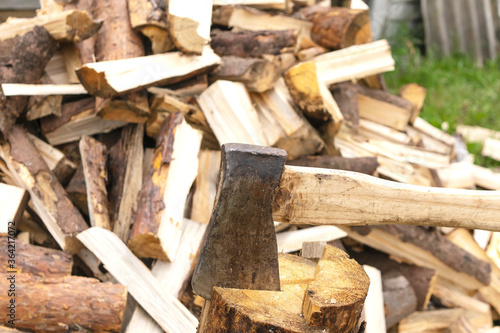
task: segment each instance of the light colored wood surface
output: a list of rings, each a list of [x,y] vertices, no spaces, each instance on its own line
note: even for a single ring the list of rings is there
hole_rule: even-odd
[[[97,227],[93,227],[81,233],[77,236],[80,241],[103,262],[106,268],[122,285],[126,286],[128,291],[141,306],[165,331],[174,333],[195,332],[198,321],[181,303],[166,290],[161,285],[148,268],[137,258],[133,254],[121,240],[113,232]]]
[[[3,83],[1,86],[5,96],[33,96],[56,95],[75,95],[88,94],[87,90],[83,86],[79,84],[32,84],[10,83]]]
[[[92,94],[105,98],[157,84],[163,84],[177,82],[205,71],[207,71],[220,63],[220,57],[215,54],[209,47],[205,47],[202,55],[186,55],[181,52],[171,52],[148,56],[86,64],[77,70],[77,74],[84,87]]]
[[[381,40],[374,42],[354,46],[320,55],[314,58],[320,80],[328,85],[345,81],[360,79],[367,76],[378,74],[394,70],[394,60],[392,57],[389,44],[386,40]]]
[[[482,143],[488,138],[500,140],[500,132],[495,131],[477,126],[457,125],[456,130],[457,134],[461,134],[464,138],[466,142],[478,143]]]
[[[358,99],[359,113],[360,117],[369,120],[394,128],[396,130],[404,131],[406,128],[411,114],[406,110],[389,103],[382,101],[360,94],[358,94]]]
[[[219,175],[220,159],[220,151],[202,150],[199,154],[199,163],[198,174],[196,180],[196,189],[194,193],[191,214],[191,219],[201,223],[208,224],[210,219],[216,194],[216,188]]]
[[[477,165],[472,165],[472,172],[475,184],[486,189],[493,190],[500,190],[500,173],[487,168],[482,167]]]
[[[198,250],[206,228],[206,224],[201,223],[186,219],[185,218],[181,239],[175,260],[171,263],[157,260],[152,269],[152,273],[166,291],[167,289],[171,295],[178,298],[183,285],[189,277],[192,265],[197,256]],[[137,306],[127,327],[126,332],[131,333],[139,332],[146,333],[159,333],[163,332],[157,324],[141,307]]]
[[[375,333],[386,332],[386,326],[384,308],[384,300],[382,286],[382,276],[380,270],[374,267],[366,265],[362,265],[370,280],[370,284],[362,313],[361,318],[366,321],[366,326],[365,333]]]
[[[491,138],[487,138],[484,142],[483,144],[482,155],[485,156],[489,157],[498,161],[500,161],[500,140],[493,139]]]
[[[279,189],[275,198],[274,220],[282,222],[317,224],[353,225],[402,223],[406,224],[462,227],[472,229],[500,230],[500,209],[497,205],[500,201],[500,192],[491,192],[423,187],[398,183],[347,171],[285,166]]]
[[[309,228],[292,231],[288,231],[277,233],[276,235],[278,246],[278,252],[288,253],[297,251],[301,249],[304,242],[311,241],[330,241],[342,238],[347,235],[345,232],[334,226],[318,226]]]
[[[398,328],[400,333],[410,333],[435,332],[444,331],[449,327],[465,313],[464,309],[457,308],[455,309],[445,309],[426,311],[419,311],[414,313],[400,322]]]
[[[23,188],[2,183],[0,183],[0,236],[7,236],[9,229],[9,227],[13,228],[17,228],[15,224],[19,222],[28,200],[28,194]],[[14,222],[14,224],[10,225],[9,222]],[[9,236],[13,237],[14,233]]]

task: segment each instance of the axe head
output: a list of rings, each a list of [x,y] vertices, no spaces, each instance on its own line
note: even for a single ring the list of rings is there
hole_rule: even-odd
[[[219,185],[210,221],[205,234],[192,281],[193,290],[199,295],[208,300],[212,299],[212,290],[214,286],[230,288],[260,290],[280,290],[277,244],[272,213],[274,193],[279,184],[286,159],[286,153],[283,149],[241,144],[224,144],[222,148]]]

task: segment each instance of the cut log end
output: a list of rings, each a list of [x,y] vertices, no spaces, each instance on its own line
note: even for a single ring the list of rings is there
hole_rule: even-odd
[[[102,71],[98,71],[92,68],[86,67],[85,65],[75,71],[78,78],[86,90],[92,95],[96,95],[103,98],[110,98],[116,95],[117,93],[106,80],[106,74]]]
[[[152,233],[144,233],[142,234],[133,235],[127,244],[129,248],[137,257],[144,258],[153,258],[169,262],[170,260],[168,256],[165,252],[157,235]]]

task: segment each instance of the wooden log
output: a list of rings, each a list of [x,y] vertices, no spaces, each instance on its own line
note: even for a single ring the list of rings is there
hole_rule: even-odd
[[[466,317],[465,315],[462,315],[454,322],[450,325],[449,329],[451,333],[473,333],[478,332],[475,328]]]
[[[450,282],[445,279],[438,278],[434,287],[433,294],[435,297],[439,298],[442,304],[450,308],[462,308],[482,313],[486,313],[490,311],[490,305],[486,303],[471,297],[457,288],[454,288],[453,283],[448,283]]]
[[[171,263],[157,260],[152,268],[152,272],[164,288],[169,291],[172,296],[180,298],[183,290],[190,277],[192,266],[196,260],[200,245],[206,228],[206,224],[186,219],[183,228],[181,240],[179,244],[176,259]],[[126,332],[131,333],[135,332],[152,333],[163,333],[161,329],[147,313],[141,307],[136,306],[133,315],[127,328]]]
[[[384,310],[384,297],[382,285],[382,276],[379,270],[371,266],[363,265],[363,267],[369,278],[370,284],[360,320],[366,321],[365,333],[386,332],[386,322]]]
[[[134,30],[139,31],[151,41],[152,46],[152,50],[154,54],[166,52],[172,50],[175,46],[167,30],[167,6],[165,2],[154,0],[155,1],[143,0],[128,0],[129,13],[131,26]]]
[[[42,221],[35,221],[35,218],[26,211],[20,221],[16,226],[18,231],[27,231],[32,235],[32,239],[33,243],[46,247],[53,248],[57,248],[57,244],[55,240],[51,236],[49,232],[41,225],[43,225]]]
[[[302,243],[301,257],[309,259],[320,259],[322,255],[324,248],[327,244],[327,242],[325,241],[306,241]]]
[[[8,139],[10,142],[3,145],[1,153],[3,158],[12,174],[16,177],[16,182],[23,186],[29,193],[37,213],[43,221],[45,225],[59,245],[63,250],[70,253],[74,253],[78,251],[81,245],[75,237],[80,232],[86,229],[87,225],[78,211],[71,203],[64,189],[50,170],[32,143],[24,130],[21,127],[17,126],[12,129]]]
[[[147,267],[137,258],[133,254],[114,233],[105,229],[94,227],[84,232],[80,233],[78,237],[84,244],[91,251],[101,260],[111,274],[122,284],[126,287],[128,291],[148,314],[159,324],[162,329],[168,332],[195,332],[198,323],[196,319],[175,297],[171,296],[169,292],[163,288]],[[120,252],[119,256],[115,255]]]
[[[86,64],[76,71],[80,80],[89,93],[105,98],[129,92],[153,85],[161,85],[175,83],[208,71],[220,63],[220,59],[211,49],[206,48],[202,55],[195,55],[187,56],[180,52],[172,52],[148,56],[110,61],[104,61]]]
[[[324,47],[335,50],[345,48],[353,45],[364,44],[372,41],[372,36],[370,26],[369,14],[367,10],[358,10],[336,7],[316,7],[314,6],[305,8],[306,13],[302,14],[313,23],[311,35],[313,41]]]
[[[454,137],[443,131],[433,126],[429,123],[420,117],[413,120],[413,124],[414,128],[438,140],[451,147],[455,145],[456,141],[455,137]]]
[[[457,320],[464,314],[464,309],[457,308],[455,309],[444,309],[416,312],[401,321],[398,326],[399,333],[424,332],[434,332],[445,331]]]
[[[67,194],[74,206],[76,206],[81,212],[87,216],[89,215],[88,209],[87,198],[87,191],[84,173],[82,164],[80,164],[75,173],[68,184],[65,189]]]
[[[109,151],[109,168],[110,190],[109,194],[110,202],[110,218],[113,232],[125,243],[129,238],[134,218],[133,215],[137,208],[137,197],[142,186],[143,162],[143,147],[144,125],[139,125],[129,124],[122,129],[121,138]]]
[[[412,103],[400,97],[392,95],[388,92],[357,86],[358,92],[358,99],[359,113],[360,117],[388,126],[392,127],[397,130],[405,130],[409,121],[413,107]]]
[[[204,47],[210,40],[210,31],[212,15],[212,1],[189,0],[191,1],[171,0],[168,5],[168,13],[167,17],[169,33],[176,47],[183,52],[190,54],[202,54]],[[192,8],[196,8],[195,12]]]
[[[420,227],[398,226],[388,226],[386,227],[363,227],[353,228],[341,227],[351,238],[410,263],[436,270],[437,274],[468,290],[476,290],[489,284],[491,279],[490,274],[491,265],[487,262],[476,258],[452,243],[436,232],[426,231]],[[455,253],[450,257],[448,253]]]
[[[117,61],[124,59],[140,57],[145,55],[145,51],[138,33],[132,30],[131,24],[129,18],[129,11],[127,7],[127,0],[104,0],[95,2],[94,12],[97,18],[103,21],[103,27],[97,34],[95,48],[95,57],[98,62]],[[96,109],[99,116],[106,119],[123,121],[137,123],[144,123],[150,114],[147,99],[146,92],[137,88],[137,91],[132,92],[119,98],[111,98],[114,96],[100,96],[108,99],[96,98]],[[91,90],[90,94],[95,94]],[[113,8],[112,12],[109,8]]]
[[[267,60],[271,62],[277,66],[280,70],[281,74],[285,72],[297,63],[297,59],[294,54],[290,53],[284,53],[277,55],[273,55],[267,54],[262,56],[262,58]]]
[[[271,31],[267,30],[257,31],[224,31],[216,30],[211,32],[211,46],[216,54],[220,56],[255,57],[261,57],[264,55],[278,55],[294,48],[297,42],[297,31],[293,30],[281,30]]]
[[[333,169],[352,171],[373,175],[379,165],[376,157],[347,158],[339,156],[331,156],[326,155],[322,156],[310,156],[304,157],[291,161],[287,161],[288,165],[302,166],[311,167]]]
[[[410,315],[417,310],[417,297],[414,290],[405,276],[394,271],[383,275],[382,279],[383,287],[383,291],[384,307],[386,315],[385,318],[386,327],[391,328],[403,319]]]
[[[334,226],[318,226],[290,231],[281,232],[276,234],[276,237],[278,245],[278,251],[281,253],[289,253],[301,250],[304,242],[315,241],[331,241],[340,239],[346,236],[345,232]]]
[[[349,251],[350,256],[362,265],[369,264],[381,270],[385,280],[386,276],[388,280],[395,278],[395,282],[388,282],[389,286],[395,285],[396,290],[399,288],[397,283],[401,282],[401,287],[405,294],[410,293],[406,289],[406,282],[399,278],[400,274],[407,280],[416,297],[416,308],[411,311],[405,312],[403,317],[416,310],[425,310],[430,300],[435,283],[437,278],[437,274],[435,270],[420,266],[403,263],[392,260],[386,255],[378,252],[361,252]],[[388,329],[395,324],[401,319],[397,305],[399,302],[399,292],[395,292],[394,296],[388,295],[394,298],[394,310],[399,314],[391,318],[395,319],[387,322]],[[388,311],[388,317],[391,316],[392,311]],[[384,291],[386,290],[384,283]],[[413,303],[409,301],[408,304]]]
[[[343,116],[337,104],[324,84],[318,80],[317,70],[315,63],[311,62],[300,63],[289,70],[284,75],[287,86],[294,101],[309,119],[320,123],[333,122],[333,131],[332,135],[336,134],[343,121]]]
[[[269,61],[263,59],[247,58],[243,58],[232,56],[222,56],[222,65],[210,74],[209,78],[214,81],[219,80],[226,80],[244,83],[249,91],[258,92],[263,92],[272,88],[279,77],[281,73],[278,67]]]
[[[83,87],[82,85],[76,84],[34,84],[12,83],[5,83],[1,85],[5,96],[45,96],[49,97],[51,95],[83,95],[88,93]]]
[[[21,36],[32,30],[36,26],[40,26],[46,29],[55,40],[59,41],[78,42],[90,37],[98,31],[102,24],[102,22],[95,20],[85,11],[73,10],[46,15],[40,15],[30,19],[13,19],[0,25],[0,41],[12,38],[16,36]]]
[[[500,174],[497,172],[495,172],[490,169],[475,165],[472,165],[472,174],[475,184],[485,189],[494,190],[500,190]]]
[[[16,251],[15,266],[17,274],[22,273],[44,277],[57,277],[70,276],[73,264],[72,256],[59,250],[51,249],[45,247],[37,246],[22,242],[15,242]],[[0,255],[0,259],[7,265],[9,259],[7,251],[3,251]],[[8,238],[4,237],[0,237],[0,245],[7,250],[8,246]]]
[[[199,161],[198,173],[195,184],[195,191],[193,195],[193,200],[190,218],[195,221],[206,224],[208,224],[210,219],[216,194],[216,188],[219,174],[220,158],[220,151],[201,150],[198,157]]]
[[[457,125],[456,129],[456,133],[462,135],[466,142],[479,143],[483,143],[488,138],[497,139],[495,140],[500,140],[500,132],[499,132],[476,126]]]
[[[356,87],[352,83],[346,82],[342,82],[334,85],[330,87],[333,96],[347,124],[354,128],[357,128],[359,124],[359,114],[358,97]]]
[[[328,85],[357,79],[394,70],[394,60],[391,55],[389,43],[385,40],[381,40],[365,44],[353,46],[340,50],[334,51],[317,56],[314,60],[317,67],[317,72],[321,80]]]
[[[284,0],[214,0],[214,6],[252,6],[258,8],[266,9],[285,10],[288,8],[289,4]]]
[[[481,154],[484,156],[489,157],[495,160],[500,161],[500,153],[498,153],[498,151],[500,147],[500,140],[490,139],[492,138],[488,138],[484,141],[483,146],[483,148]]]
[[[87,192],[87,198],[89,217],[91,226],[96,226],[110,230],[111,227],[108,210],[108,202],[106,185],[107,179],[107,170],[106,166],[107,158],[106,156],[107,152],[106,147],[98,141],[88,136],[83,136],[79,143],[85,181]]]
[[[417,129],[411,125],[406,128],[406,132],[413,142],[413,144],[419,147],[424,148],[428,151],[435,152],[452,157],[454,156],[454,146],[450,146],[439,140]]]
[[[41,130],[51,145],[57,145],[78,140],[84,135],[90,136],[99,133],[106,133],[127,124],[125,122],[108,120],[96,116],[95,111],[95,97],[85,99],[63,104],[61,117],[52,116],[46,117],[41,120]]]
[[[2,183],[0,183],[0,236],[6,236],[9,234],[9,230],[15,230],[16,225],[19,223],[28,201],[28,194],[23,188]]]
[[[201,134],[186,123],[181,113],[176,113],[167,118],[157,139],[157,145],[154,157],[138,197],[138,210],[135,217],[134,226],[128,244],[129,248],[139,257],[150,257],[168,261],[173,260],[180,239],[184,212],[184,204],[190,188],[196,176],[198,168],[198,154],[201,141]]]
[[[370,139],[381,140],[385,140],[390,142],[395,143],[406,145],[412,145],[412,138],[408,134],[399,131],[392,128],[367,119],[359,119],[359,126],[357,129],[358,133]]]
[[[44,278],[26,274],[14,274],[15,300],[16,308],[23,311],[15,311],[15,327],[39,331],[61,332],[82,329],[97,331],[115,332],[120,331],[126,303],[127,291],[123,285],[107,283],[101,283],[96,279],[74,276]],[[0,283],[4,291],[8,289],[13,280],[8,280],[8,275],[4,274]],[[7,298],[7,292],[0,296],[0,303],[3,308],[8,308],[11,297]],[[8,317],[4,316],[3,323],[7,324]]]
[[[310,39],[311,31],[313,24],[308,21],[282,15],[273,15],[253,8],[245,7],[222,6],[214,10],[212,20],[214,24],[224,25],[230,27],[236,28],[239,30],[262,31],[263,30],[294,30],[298,32],[299,36],[302,35]]]
[[[14,35],[13,38],[0,40],[0,47],[6,56],[2,56],[0,71],[0,83],[6,82],[15,83],[35,83],[41,76],[44,68],[54,52],[56,47],[56,42],[44,28],[40,27],[35,27],[21,35]],[[10,129],[23,111],[27,102],[27,97],[18,96],[12,97],[4,97],[3,92],[0,91],[0,109],[2,110],[0,118],[0,132],[4,139],[8,136]]]
[[[28,134],[31,141],[35,146],[49,168],[55,175],[59,181],[63,186],[67,184],[70,180],[78,167],[74,163],[67,158],[63,152],[55,148],[49,144],[35,136],[30,134]]]
[[[256,331],[262,329],[292,332],[319,332],[325,330],[339,332],[348,332],[356,326],[368,288],[369,280],[361,266],[347,259],[345,253],[332,247],[327,247],[318,265],[312,260],[284,254],[279,254],[281,292],[235,289],[230,289],[215,287],[212,300],[206,313],[206,325],[201,327],[205,333],[215,332]],[[309,309],[318,311],[311,313],[312,319],[306,313],[302,316],[303,303],[307,306],[316,301],[325,298],[329,301],[316,303]],[[347,277],[343,267],[354,270],[356,277]],[[325,323],[329,327],[317,327],[310,324]],[[332,276],[336,278],[334,284],[330,283]],[[324,281],[324,276],[329,277],[328,282]],[[337,303],[331,303],[332,296]],[[315,294],[306,292],[307,290],[316,292]],[[311,319],[309,324],[306,317]],[[342,287],[347,288],[342,291]]]
[[[40,118],[48,115],[53,114],[60,116],[61,115],[62,95],[50,95],[48,96],[31,96],[28,101],[27,105],[27,109],[26,120],[32,120]],[[52,84],[53,82],[45,72],[40,79],[40,83],[47,84]],[[6,88],[4,84],[2,84],[2,89],[5,96],[6,96]]]
[[[426,88],[415,83],[410,83],[403,86],[399,91],[399,95],[403,98],[411,102],[413,105],[412,113],[410,119],[411,124],[416,120],[420,113],[423,107],[426,95]]]

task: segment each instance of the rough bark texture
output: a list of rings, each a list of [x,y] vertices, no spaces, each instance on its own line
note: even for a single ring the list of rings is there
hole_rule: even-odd
[[[211,46],[216,54],[223,56],[252,57],[260,57],[265,54],[278,55],[285,51],[294,47],[297,42],[297,31],[293,30],[271,31],[272,30],[256,31],[222,31],[216,30],[211,32]]]
[[[288,165],[303,166],[321,168],[335,169],[359,172],[371,175],[373,175],[379,165],[376,157],[347,158],[336,156],[323,155],[325,156],[309,156],[300,158],[287,162]]]
[[[306,14],[306,17],[314,23],[311,33],[312,40],[320,45],[334,50],[343,48],[354,45],[363,44],[372,41],[368,11],[364,10],[354,10],[346,8],[324,7],[319,7]]]
[[[144,56],[145,52],[142,42],[138,34],[131,27],[127,5],[127,0],[104,0],[96,2],[94,14],[96,18],[104,21],[103,25],[97,34],[95,48],[95,55],[96,61],[106,61],[123,59]],[[145,92],[137,91],[139,92],[133,92],[121,97],[117,100],[101,100],[99,97],[96,102],[96,109],[101,113],[104,118],[114,120],[121,120],[129,122],[142,123],[146,121],[149,114],[149,109]]]
[[[55,176],[49,169],[35,147],[32,143],[24,130],[19,126],[14,126],[8,138],[9,144],[4,145],[4,150],[9,168],[15,174],[25,188],[30,194],[35,206],[36,210],[63,250],[72,253],[77,252],[81,245],[74,237],[80,232],[87,229],[87,225],[78,211],[72,204],[63,188]]]
[[[214,80],[229,80],[244,83],[249,91],[258,92],[263,92],[272,88],[280,76],[281,73],[277,66],[267,60],[261,59],[253,59],[230,56],[224,56],[220,67],[213,72],[210,77]]]
[[[165,121],[156,142],[156,148],[152,163],[146,176],[138,198],[138,208],[130,238],[128,245],[136,255],[147,257],[151,256],[156,257],[158,252],[162,254],[161,245],[158,241],[153,241],[156,237],[160,226],[162,213],[165,207],[163,199],[163,195],[166,185],[173,149],[175,128],[182,123],[183,117],[182,113],[177,113],[169,116]],[[162,259],[168,261],[167,257]]]
[[[378,228],[396,237],[402,241],[415,245],[430,253],[435,257],[456,271],[461,272],[473,277],[484,285],[489,285],[491,276],[491,267],[489,263],[479,259],[457,246],[440,234],[437,230],[430,228],[426,228],[415,226],[409,226],[391,225],[389,226],[365,227],[352,227],[353,230],[361,234],[369,234],[372,228]]]
[[[345,120],[350,126],[355,127],[359,127],[359,118],[358,101],[357,92],[354,84],[347,82],[334,84],[330,89],[332,93],[334,98],[338,105],[343,115]]]
[[[73,263],[72,256],[59,250],[28,244],[20,241],[16,243],[16,261],[15,265],[19,273],[25,273],[42,277],[60,277],[70,275],[72,270]],[[6,264],[9,260],[7,251],[2,251],[0,254],[0,260]],[[6,237],[0,237],[0,244],[4,249],[8,249],[8,241]]]
[[[82,160],[84,176],[86,184],[88,209],[91,226],[96,226],[110,230],[111,228],[108,210],[108,201],[106,185],[107,177],[107,170],[106,166],[107,156],[107,151],[105,146],[97,140],[84,135],[80,141],[80,149]]]
[[[130,124],[123,128],[120,140],[110,149],[109,156],[109,163],[110,191],[109,195],[110,201],[111,219],[114,232],[125,242],[128,240],[133,221],[133,214],[137,208],[137,197],[142,185],[142,177],[137,175],[142,175],[143,151],[143,138],[144,132],[143,125],[138,125]]]
[[[73,276],[53,278],[43,278],[26,274],[15,274],[16,309],[15,322],[16,327],[34,330],[38,332],[66,332],[84,329],[94,332],[120,332],[126,303],[127,293],[126,288],[118,284],[100,283],[97,279]],[[11,299],[6,292],[0,295],[0,305],[3,309],[7,308]],[[0,283],[2,290],[8,290],[11,283],[8,279],[9,275],[2,274]],[[3,316],[2,322],[7,325],[8,316]]]
[[[75,206],[83,213],[88,216],[89,214],[88,209],[86,184],[84,175],[83,171],[83,167],[81,163],[70,181],[66,187],[66,191],[70,199]]]
[[[54,53],[56,46],[56,42],[44,28],[36,26],[30,32],[10,39],[0,41],[0,50],[2,50],[0,57],[0,83],[35,83],[41,76],[46,65]],[[14,124],[16,120],[22,113],[26,105],[28,98],[27,96],[19,96],[5,97],[0,88],[0,137],[6,138],[11,128]]]

